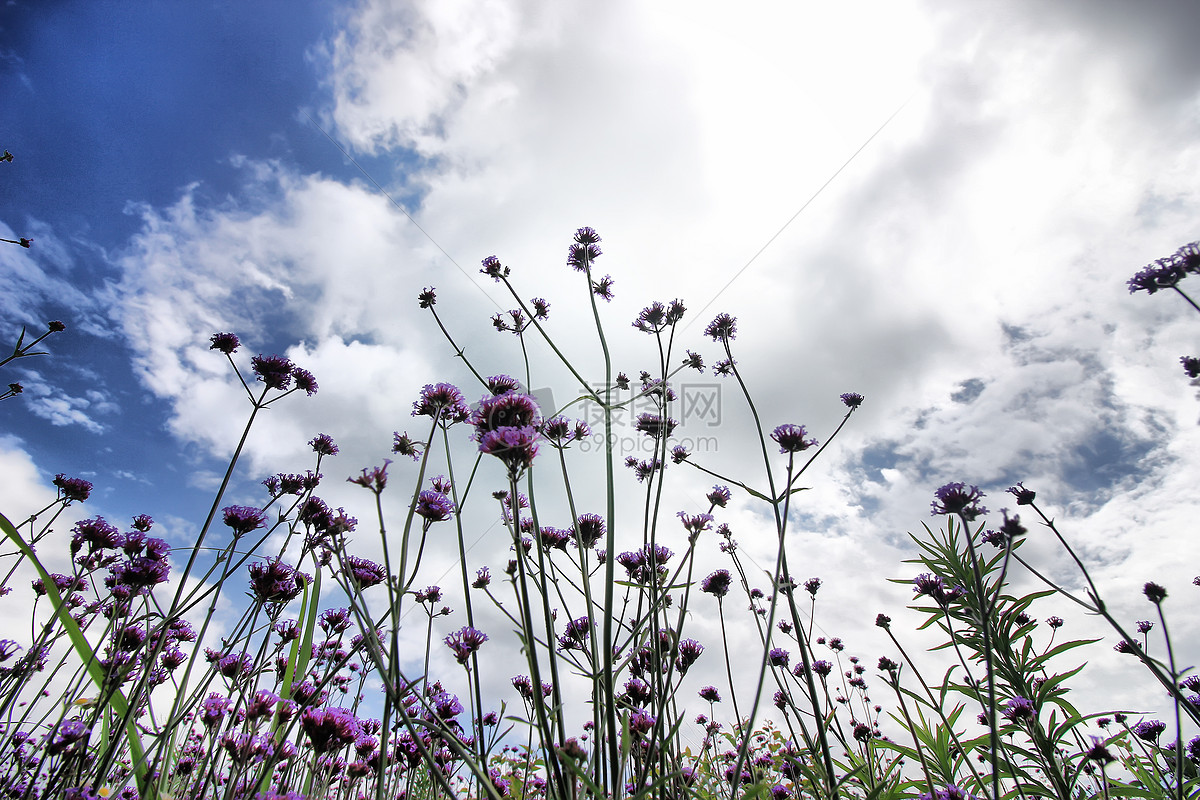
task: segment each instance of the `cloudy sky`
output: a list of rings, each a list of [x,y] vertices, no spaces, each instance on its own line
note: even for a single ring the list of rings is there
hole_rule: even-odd
[[[1124,281],[1142,265],[1200,237],[1200,57],[1192,43],[1200,12],[1193,2],[765,2],[727,3],[618,0],[593,4],[484,0],[143,3],[9,1],[0,12],[0,144],[16,157],[0,167],[0,237],[33,237],[33,248],[0,247],[0,333],[7,342],[53,318],[67,323],[42,357],[7,366],[2,382],[21,381],[25,394],[0,404],[0,503],[10,518],[33,510],[58,471],[90,478],[98,490],[81,514],[151,514],[178,544],[196,529],[242,426],[245,400],[221,359],[205,349],[212,331],[236,330],[252,353],[284,352],[317,375],[320,393],[273,409],[251,438],[235,502],[261,502],[257,479],[307,467],[306,440],[326,431],[342,446],[325,499],[368,517],[369,504],[339,479],[384,459],[422,384],[447,379],[479,393],[415,297],[432,285],[457,338],[485,373],[522,371],[515,339],[492,331],[488,317],[513,303],[477,271],[481,258],[499,255],[523,294],[552,301],[549,329],[586,374],[602,377],[595,332],[574,322],[587,308],[579,276],[563,263],[572,231],[590,224],[605,238],[598,270],[615,278],[615,299],[603,309],[618,368],[635,375],[655,362],[651,341],[628,325],[647,303],[681,297],[689,308],[680,344],[718,359],[702,327],[721,310],[740,319],[734,351],[768,428],[793,421],[823,440],[842,417],[838,393],[860,391],[868,401],[812,471],[788,540],[798,572],[824,578],[817,623],[869,660],[886,653],[870,625],[879,611],[899,614],[911,590],[885,581],[915,574],[907,532],[921,531],[935,487],[955,479],[982,486],[993,511],[1012,506],[1002,489],[1021,479],[1057,519],[1124,620],[1151,616],[1139,588],[1148,579],[1167,585],[1173,632],[1188,664],[1200,661],[1200,623],[1187,615],[1200,565],[1194,478],[1200,465],[1200,400],[1177,360],[1198,353],[1195,315],[1177,295],[1128,295]],[[686,418],[680,435],[704,441],[704,464],[757,485],[764,481],[748,412],[734,385],[706,374],[686,379],[721,415]],[[1082,689],[1134,710],[1160,708],[1161,694],[1107,647],[1095,648]],[[742,495],[726,514],[747,555],[767,565],[773,551],[761,508]],[[1077,588],[1081,581],[1045,531],[1033,526],[1026,552],[1050,574]],[[674,471],[669,509],[696,511],[712,482]],[[540,349],[534,382],[564,400],[575,387]],[[502,564],[504,542],[481,508],[479,563]],[[1105,632],[1063,603],[1037,612],[1067,617],[1072,635]],[[712,541],[702,563],[722,565]]]

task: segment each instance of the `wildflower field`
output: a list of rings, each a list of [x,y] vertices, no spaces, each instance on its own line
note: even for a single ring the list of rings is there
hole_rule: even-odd
[[[853,654],[839,638],[818,635],[822,579],[798,574],[788,532],[826,450],[869,397],[841,394],[842,422],[828,432],[805,428],[802,408],[789,420],[760,419],[751,376],[738,369],[738,319],[718,313],[694,342],[676,334],[689,311],[680,299],[650,302],[632,322],[605,315],[615,279],[598,271],[601,237],[586,226],[575,232],[564,266],[579,273],[580,297],[555,299],[555,311],[595,323],[595,360],[572,364],[554,343],[548,299],[525,296],[517,276],[494,255],[479,270],[507,291],[514,308],[491,319],[498,332],[545,347],[576,380],[578,395],[550,409],[531,394],[543,366],[526,356],[517,375],[498,374],[462,349],[432,287],[409,299],[476,379],[469,387],[433,382],[412,399],[412,416],[391,435],[391,457],[369,467],[341,465],[334,436],[313,430],[310,460],[289,473],[262,476],[259,505],[225,502],[244,444],[262,413],[277,403],[300,403],[318,391],[318,377],[284,356],[258,355],[232,331],[212,334],[209,357],[226,362],[245,390],[245,429],[192,547],[170,546],[147,515],[60,524],[65,509],[88,501],[93,485],[64,473],[53,478],[59,498],[46,508],[3,508],[2,603],[32,593],[34,618],[6,623],[0,647],[0,796],[8,798],[555,798],[987,798],[1196,797],[1200,791],[1200,675],[1174,657],[1170,613],[1189,613],[1200,588],[1144,582],[1145,620],[1114,617],[1077,548],[1069,520],[1057,520],[1035,487],[1017,483],[1002,498],[986,497],[967,477],[936,489],[929,508],[912,508],[912,559],[894,579],[912,585],[912,604],[940,645],[930,651],[882,610],[874,621],[892,644],[888,652]],[[739,476],[676,441],[679,376],[705,369],[727,383],[756,429],[762,469]],[[1131,675],[1158,686],[1173,712],[1161,720],[1114,708],[1077,707],[1071,689],[1094,648],[1113,645],[1130,659]],[[722,513],[734,498],[758,506],[776,546],[768,575],[749,568]],[[1179,284],[1200,269],[1200,245],[1190,244],[1140,271],[1128,282],[1130,292],[1176,294],[1200,311]],[[1022,553],[1031,535],[1051,537],[1076,564],[1081,591],[1057,585]],[[505,563],[475,563],[466,510],[492,518],[512,548]],[[50,353],[71,326],[55,321],[43,331],[19,330],[4,364]],[[1111,626],[1111,641],[1071,639],[1052,610],[1076,605]],[[645,360],[634,378],[611,363],[610,336],[640,336]],[[638,405],[633,423],[647,456],[619,456],[613,419]],[[323,485],[346,478],[364,490],[356,508],[333,508],[320,498]],[[668,482],[696,483],[706,500],[686,509],[662,503]],[[458,559],[444,588],[427,544],[457,541]],[[752,653],[731,649],[727,633],[752,629],[759,647]],[[697,617],[718,618],[720,636],[701,641],[692,634]],[[495,697],[481,677],[511,672],[511,693]],[[1016,572],[1042,582],[1040,591],[1015,594],[1009,580]],[[724,679],[707,686],[695,679],[699,662]],[[66,550],[70,568],[53,573],[48,555]],[[702,571],[696,563],[716,552],[726,566]],[[1187,377],[1200,377],[1200,358],[1181,359]],[[20,403],[22,385],[12,382],[0,399]],[[386,514],[384,498],[395,494],[404,513]],[[233,625],[214,622],[230,606],[239,614]],[[383,554],[380,560],[361,556],[366,541]],[[521,660],[497,658],[501,641]],[[637,485],[634,506],[620,483]]]

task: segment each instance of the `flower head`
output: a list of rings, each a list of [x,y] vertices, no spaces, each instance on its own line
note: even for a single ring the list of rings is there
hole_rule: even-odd
[[[1143,591],[1148,600],[1156,605],[1161,603],[1167,596],[1167,592],[1165,588],[1153,582],[1147,582],[1144,586]]]
[[[426,416],[438,419],[448,425],[464,421],[470,416],[470,411],[460,390],[451,383],[439,383],[435,385],[425,385],[419,399],[413,403],[412,416]]]
[[[614,296],[612,289],[615,282],[611,275],[606,274],[604,277],[598,280],[592,281],[592,292],[603,299],[607,302],[611,302]]]
[[[310,447],[320,456],[335,456],[339,451],[337,446],[329,435],[325,434],[319,434],[309,442]]]
[[[859,407],[864,400],[863,395],[856,393],[842,393],[840,398],[844,405],[851,409],[855,409]]]
[[[292,382],[294,366],[291,360],[279,355],[264,356],[260,355],[251,358],[251,366],[258,379],[262,381],[268,388],[283,390],[288,389]]]
[[[684,527],[690,534],[695,535],[710,528],[713,520],[713,515],[705,513],[690,515],[683,511],[679,511],[678,515]]]
[[[720,313],[706,328],[704,333],[715,341],[722,341],[726,342],[732,340],[736,337],[736,319],[726,313]]]
[[[304,587],[306,576],[291,566],[277,559],[269,561],[252,563],[249,568],[251,578],[250,587],[255,599],[263,603],[287,603],[296,597]]]
[[[236,536],[244,535],[264,526],[266,521],[265,515],[259,508],[244,506],[230,506],[223,509],[223,520],[226,525],[231,528]]]
[[[1144,741],[1155,742],[1166,728],[1166,724],[1158,720],[1145,720],[1136,724],[1132,729],[1134,734]]]
[[[498,282],[508,277],[511,273],[510,269],[502,264],[496,256],[493,255],[483,259],[480,272],[489,276]]]
[[[423,309],[429,308],[436,304],[436,294],[434,288],[430,287],[427,287],[418,295],[419,307]]]
[[[818,444],[816,438],[805,438],[807,433],[803,425],[785,424],[775,428],[771,435],[772,439],[780,445],[780,452],[786,454],[800,452]]]
[[[707,576],[702,582],[701,587],[701,591],[711,594],[718,598],[723,598],[728,592],[732,584],[732,580],[730,572],[724,569],[719,569]]]
[[[479,447],[480,452],[493,455],[500,459],[512,474],[518,475],[531,466],[538,451],[538,433],[536,428],[531,426],[522,427],[505,427],[490,431],[484,434]]]
[[[1027,721],[1032,719],[1036,716],[1036,712],[1032,702],[1027,698],[1020,696],[1015,696],[1008,701],[1003,711],[1004,716],[1010,720],[1016,722]]]
[[[1185,260],[1173,256],[1158,259],[1154,262],[1145,266],[1131,278],[1126,283],[1131,294],[1142,291],[1152,294],[1161,289],[1175,287],[1187,274]]]
[[[317,392],[318,385],[314,376],[307,370],[295,366],[290,373],[295,382],[296,388],[305,391],[308,396],[311,396]]]
[[[431,522],[445,521],[451,517],[455,511],[455,505],[446,494],[431,490],[424,490],[419,494],[415,510],[416,514]]]
[[[584,271],[603,253],[597,245],[602,240],[595,230],[589,227],[584,227],[577,230],[574,237],[574,241],[569,247],[567,265],[578,271]]]
[[[486,634],[472,627],[468,626],[446,637],[445,642],[454,654],[458,663],[465,664],[472,654],[478,651],[480,647],[488,638]]]
[[[731,499],[731,492],[728,486],[717,485],[705,496],[714,507],[724,508]]]
[[[52,483],[59,489],[60,498],[67,501],[75,501],[82,502],[87,500],[93,487],[92,483],[83,479],[66,477],[63,473],[58,473]]]
[[[985,495],[975,486],[968,486],[962,483],[947,483],[935,491],[936,500],[932,502],[932,515],[947,515],[958,514],[969,521],[980,515],[987,513],[987,509],[978,504],[979,499]]]
[[[219,351],[229,356],[236,351],[240,345],[240,341],[236,334],[227,332],[213,334],[210,338],[210,349]]]

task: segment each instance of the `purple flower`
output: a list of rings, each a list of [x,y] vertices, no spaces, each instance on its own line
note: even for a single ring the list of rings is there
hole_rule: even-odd
[[[452,719],[463,713],[464,708],[458,698],[454,695],[448,692],[443,692],[437,696],[434,702],[434,710],[437,717],[444,720]],[[486,639],[486,635],[482,638]]]
[[[219,725],[228,711],[230,700],[222,695],[215,693],[211,693],[201,704],[201,721],[207,728],[211,729]]]
[[[363,468],[359,476],[349,477],[347,481],[368,489],[377,494],[381,493],[386,488],[387,480],[387,467],[392,463],[390,459],[384,459],[384,463],[380,466],[371,468]]]
[[[710,529],[714,517],[710,514],[704,513],[693,515],[688,515],[685,511],[681,511],[677,514],[686,530],[692,535],[696,535],[705,530]]]
[[[928,573],[921,573],[914,580],[914,589],[920,595],[925,595],[930,597],[941,606],[945,607],[950,603],[962,596],[965,592],[959,587],[947,588],[942,578]]]
[[[1184,260],[1174,256],[1158,259],[1153,263],[1147,265],[1126,282],[1131,294],[1141,291],[1145,291],[1149,294],[1153,294],[1160,289],[1176,287],[1177,283],[1187,276],[1187,271]]]
[[[720,702],[721,698],[718,689],[714,686],[705,686],[700,690],[699,695],[701,698],[711,703]]]
[[[484,379],[490,393],[494,396],[519,391],[521,387],[519,381],[512,377],[504,374],[494,375]]]
[[[1015,486],[1009,487],[1006,491],[1015,497],[1018,505],[1028,505],[1033,503],[1036,496],[1035,492],[1024,487],[1022,482],[1018,482]]]
[[[471,418],[471,423],[476,429],[475,440],[481,442],[486,433],[506,428],[536,427],[541,424],[540,411],[534,398],[529,395],[514,391],[510,391],[502,394],[482,398]]]
[[[152,587],[166,581],[169,574],[170,566],[168,560],[149,557],[135,557],[119,563],[112,567],[110,580],[115,594],[117,587],[124,587],[136,594],[144,594]]]
[[[424,387],[418,400],[413,403],[412,416],[426,416],[438,419],[448,425],[464,421],[469,417],[470,411],[460,390],[448,382]]]
[[[547,549],[557,549],[565,552],[567,544],[573,540],[573,532],[549,526],[541,526],[538,531],[538,540],[543,547]],[[532,525],[532,518],[530,522]]]
[[[231,653],[220,657],[217,661],[217,670],[223,677],[231,679],[248,678],[253,670],[253,662],[249,653],[243,652],[241,653]]]
[[[265,515],[260,509],[246,506],[230,506],[223,509],[223,520],[226,525],[231,528],[235,536],[245,535],[265,525]]]
[[[1136,724],[1132,729],[1134,734],[1143,740],[1149,742],[1155,742],[1158,738],[1166,729],[1166,724],[1158,720],[1145,720]]]
[[[436,296],[435,289],[431,287],[427,287],[418,295],[419,307],[423,309],[431,307],[436,304]]]
[[[305,391],[308,396],[311,396],[317,392],[318,385],[314,376],[307,370],[298,367],[294,367],[291,373],[292,377],[295,381],[296,387],[301,390]]]
[[[812,663],[812,671],[816,674],[822,677],[827,677],[832,671],[832,665],[830,662],[823,660],[817,660]]]
[[[780,452],[786,454],[800,452],[818,444],[815,438],[805,438],[807,433],[803,425],[786,424],[776,427],[770,436],[780,446]]]
[[[713,506],[724,508],[731,499],[731,492],[728,486],[717,485],[705,496]]]
[[[305,583],[305,576],[294,568],[278,559],[269,561],[252,563],[249,568],[250,576],[250,588],[256,600],[262,603],[274,603],[285,604],[295,598],[303,588]]]
[[[840,398],[844,405],[851,409],[855,409],[859,407],[864,400],[863,395],[856,393],[842,393]]]
[[[602,240],[599,234],[592,228],[588,226],[578,228],[573,237],[576,243],[587,245],[599,243]]]
[[[55,476],[53,483],[59,490],[60,499],[68,501],[77,501],[82,502],[87,500],[93,487],[92,483],[79,478],[68,478],[62,472]]]
[[[472,627],[467,626],[445,638],[445,642],[454,654],[458,663],[465,664],[471,655],[476,652],[488,638],[486,634]]]
[[[490,584],[491,578],[488,568],[485,566],[478,569],[476,577],[472,583],[472,587],[478,589],[485,588]]]
[[[932,503],[932,515],[948,515],[957,514],[970,521],[983,514],[987,514],[987,509],[978,504],[979,499],[985,495],[975,486],[968,486],[962,483],[947,483],[935,491],[936,499]]]
[[[587,641],[592,625],[590,617],[584,616],[570,621],[567,625],[565,633],[559,637],[559,649],[564,650],[583,650]]]
[[[260,355],[251,358],[251,366],[258,379],[262,381],[268,388],[283,390],[288,389],[291,383],[294,366],[290,359],[278,355],[264,356]]]
[[[1157,605],[1161,603],[1167,596],[1167,592],[1165,588],[1153,582],[1147,582],[1144,586],[1143,591],[1148,600]]]
[[[9,639],[4,639],[0,641],[0,663],[6,661],[22,649],[21,645],[14,641]]]
[[[1184,370],[1188,377],[1194,379],[1200,377],[1200,358],[1186,356],[1182,356],[1180,360]]]
[[[727,342],[733,340],[736,335],[736,319],[726,313],[720,313],[706,328],[704,333],[715,341],[720,341]]]
[[[574,241],[569,247],[567,265],[578,271],[584,271],[603,253],[597,245],[601,240],[600,236],[590,227],[579,228],[574,237]]]
[[[1020,696],[1015,696],[1008,701],[1003,711],[1003,715],[1011,721],[1016,722],[1027,721],[1032,719],[1036,716],[1036,712],[1032,702],[1027,698]]]
[[[502,264],[496,256],[492,255],[482,260],[482,267],[480,272],[489,276],[498,282],[507,277],[511,274],[510,269]]]
[[[772,648],[768,655],[768,660],[771,666],[787,668],[789,662],[790,656],[789,652],[783,648]]]
[[[731,586],[732,581],[730,571],[723,569],[719,569],[707,576],[702,582],[701,587],[701,591],[711,594],[718,598],[722,598],[726,596]]]
[[[1092,736],[1092,744],[1085,753],[1085,759],[1099,763],[1102,767],[1116,760],[1115,759],[1101,740],[1098,737]]]
[[[624,686],[625,690],[625,695],[623,699],[633,706],[643,706],[651,701],[652,693],[651,687],[644,681],[635,677],[628,680]]]
[[[663,303],[655,301],[640,312],[638,318],[631,324],[638,330],[649,333],[655,333],[660,332],[672,322],[668,317],[667,310]]]
[[[227,355],[230,355],[237,351],[240,345],[240,341],[236,334],[227,332],[214,333],[210,338],[210,349],[219,351]]]
[[[325,434],[319,434],[307,444],[320,456],[335,456],[339,451],[337,446],[329,435]]]
[[[443,493],[431,490],[424,490],[419,494],[415,509],[415,513],[430,522],[444,521],[450,518],[456,510],[453,501]]]
[[[538,451],[538,436],[537,429],[531,426],[523,427],[506,427],[486,432],[481,439],[479,450],[497,457],[505,464],[511,474],[518,475],[531,465]]]
[[[91,519],[79,521],[73,528],[73,535],[70,549],[72,554],[76,554],[86,543],[89,552],[95,552],[122,547],[125,540],[116,527],[108,523],[101,517],[96,517]]]
[[[606,274],[602,279],[596,281],[592,281],[592,293],[602,298],[607,302],[611,302],[614,296],[612,289],[615,282],[611,275]]]
[[[804,589],[811,595],[815,597],[816,594],[822,584],[821,578],[814,577],[805,581],[803,585]]]
[[[576,529],[579,545],[584,548],[590,548],[606,536],[606,523],[599,515],[589,513],[580,515],[578,519]]]
[[[47,752],[51,755],[58,755],[75,743],[81,741],[86,741],[92,730],[80,719],[71,719],[63,722],[59,725],[47,747]]]
[[[387,577],[383,566],[367,559],[349,555],[344,560],[348,582],[360,589],[367,588],[379,584]]]
[[[544,437],[553,442],[555,447],[564,447],[575,441],[584,439],[591,435],[591,429],[584,420],[578,420],[573,423],[564,416],[559,415],[543,423],[541,431]]]
[[[363,735],[361,723],[348,709],[334,707],[332,708],[308,708],[301,715],[301,726],[315,752],[320,753],[334,752],[351,743]]]
[[[413,440],[407,433],[394,432],[392,452],[411,457],[415,461],[419,459],[421,454],[421,445]]]
[[[644,736],[652,730],[657,721],[656,717],[653,716],[640,709],[632,714],[629,720],[629,729],[635,736],[640,737]]]

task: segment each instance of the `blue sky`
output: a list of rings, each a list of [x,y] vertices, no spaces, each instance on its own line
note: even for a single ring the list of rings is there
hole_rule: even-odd
[[[907,596],[883,579],[907,575],[905,532],[919,529],[935,486],[954,479],[982,485],[998,510],[1004,486],[1024,479],[1074,532],[1128,619],[1146,614],[1136,590],[1152,578],[1186,599],[1198,567],[1193,480],[1199,459],[1196,392],[1178,367],[1179,355],[1196,354],[1196,323],[1176,297],[1127,296],[1123,282],[1143,264],[1199,237],[1200,63],[1184,32],[1197,29],[1193,3],[860,3],[749,3],[733,18],[722,3],[373,2],[350,3],[6,3],[0,15],[0,142],[16,159],[0,166],[0,226],[36,242],[0,251],[0,333],[13,340],[21,325],[62,318],[69,330],[49,341],[52,354],[9,369],[28,391],[0,405],[1,502],[16,517],[59,471],[89,477],[99,488],[85,512],[120,518],[148,512],[184,542],[240,429],[236,384],[204,350],[210,332],[235,329],[252,352],[287,352],[322,382],[318,397],[275,410],[254,439],[234,501],[252,501],[261,476],[303,468],[304,442],[322,430],[341,442],[340,474],[380,462],[423,383],[468,380],[414,300],[421,287],[436,285],[470,351],[498,372],[518,369],[513,343],[491,331],[488,316],[511,305],[474,272],[491,253],[512,265],[525,293],[550,298],[565,348],[595,364],[593,340],[570,324],[579,286],[562,259],[572,230],[591,224],[606,238],[600,268],[617,279],[610,319],[619,365],[634,373],[647,364],[628,323],[649,300],[683,297],[695,312],[686,345],[718,357],[699,332],[717,310],[740,317],[738,353],[768,424],[805,423],[820,436],[837,424],[839,392],[861,391],[869,400],[807,492],[792,545],[827,583],[828,627],[875,656],[870,621]],[[721,469],[736,475],[756,468],[744,411],[726,390],[719,433]],[[755,533],[759,512],[745,502],[728,513],[748,552],[767,559],[770,543]],[[1127,687],[1120,665],[1097,655],[1099,678],[1132,706],[1159,698]],[[409,211],[427,235],[388,202],[307,118],[311,116]],[[1060,553],[1040,539],[1029,550],[1069,577]],[[709,486],[675,486],[670,499],[683,509]],[[326,498],[367,513],[361,498],[340,485]],[[550,368],[538,381],[565,398],[571,383]],[[1195,620],[1178,621],[1180,640],[1200,641]],[[499,559],[504,548],[482,543],[481,558]]]

